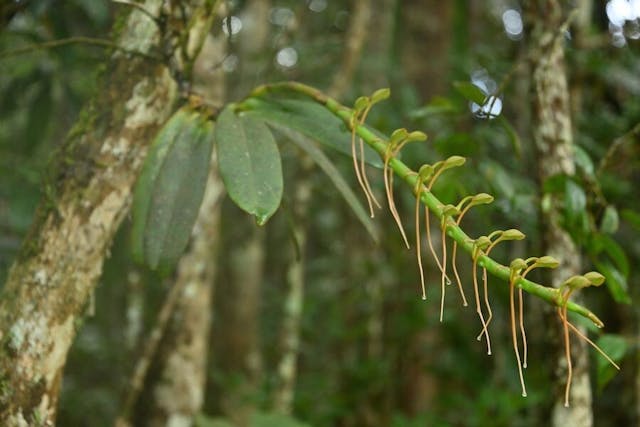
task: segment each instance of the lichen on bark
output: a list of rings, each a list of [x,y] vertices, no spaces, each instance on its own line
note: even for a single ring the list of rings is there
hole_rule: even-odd
[[[176,85],[168,69],[160,62],[114,50],[108,59],[96,93],[63,147],[57,154],[55,173],[19,256],[11,268],[0,298],[0,375],[3,391],[0,395],[0,426],[51,425],[55,422],[55,407],[67,353],[75,336],[77,324],[101,274],[103,261],[116,231],[127,212],[130,202],[131,189],[151,139],[172,110],[177,97]],[[145,54],[156,48],[160,40],[158,26],[147,16],[135,8],[126,12],[121,30],[114,41],[127,49]],[[148,0],[140,5],[152,13],[157,13],[164,3],[160,0]],[[201,7],[207,2],[192,0],[187,5],[189,10]]]
[[[538,158],[538,178],[541,185],[550,178],[562,174],[569,176],[575,174],[571,112],[565,62],[563,27],[568,16],[558,0],[528,0],[526,10],[530,29],[532,56],[531,70],[532,74],[533,109],[533,137]],[[593,424],[591,388],[589,378],[588,350],[585,341],[576,341],[572,347],[573,357],[573,385],[571,389],[571,406],[567,408],[563,405],[567,366],[563,350],[558,346],[555,355],[556,359],[555,380],[558,385],[554,398],[551,416],[551,425],[556,426],[578,425],[588,427]],[[548,210],[543,210],[542,223],[545,252],[561,261],[560,267],[550,273],[551,284],[556,287],[569,277],[581,273],[581,259],[580,252],[567,231],[562,228],[561,201],[550,195],[543,195],[543,200],[548,199]],[[560,328],[553,322],[557,330],[554,341],[561,342]],[[573,301],[580,302],[580,297],[576,294]]]

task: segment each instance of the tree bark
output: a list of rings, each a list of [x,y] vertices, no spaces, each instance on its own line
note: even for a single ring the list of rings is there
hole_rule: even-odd
[[[143,422],[135,425],[164,426],[190,426],[202,407],[206,380],[207,354],[210,327],[213,280],[215,276],[219,228],[220,206],[224,192],[224,187],[217,173],[215,155],[212,158],[212,168],[198,219],[195,225],[191,243],[188,251],[179,262],[175,284],[183,289],[176,304],[169,326],[157,355],[152,384],[147,388],[148,394],[143,393],[141,401],[148,402],[148,409],[142,417]]]
[[[218,174],[216,157],[214,151],[205,193],[188,250],[179,262],[174,285],[182,290],[173,313],[171,321],[156,358],[150,384],[142,395],[141,402],[148,402],[147,409],[137,425],[187,427],[192,425],[204,402],[204,392],[207,375],[207,359],[214,280],[216,274],[221,203],[225,193],[224,186]],[[215,39],[209,34],[194,68],[194,87],[198,93],[212,94],[206,101],[220,105],[224,99],[224,74],[220,67],[214,68],[224,56],[225,44],[222,39]]]
[[[562,29],[565,19],[561,5],[557,0],[530,0],[527,5],[528,18],[531,25],[531,47],[535,53],[532,60],[533,100],[532,122],[534,139],[538,158],[538,177],[541,185],[550,177],[560,174],[572,175],[576,172],[573,157],[573,142],[570,105],[563,48],[564,34]],[[573,379],[570,398],[571,406],[567,408],[563,405],[567,366],[563,351],[556,352],[556,382],[558,388],[555,394],[551,417],[553,426],[591,426],[593,422],[591,403],[592,399],[589,372],[588,350],[585,342],[574,339],[572,343],[573,359]],[[551,198],[548,211],[543,209],[542,221],[544,244],[544,252],[560,260],[560,266],[551,273],[551,284],[557,287],[567,278],[581,272],[580,253],[570,236],[561,226],[561,201]],[[561,342],[559,326],[556,341]],[[543,194],[543,199],[551,196]]]
[[[367,81],[362,83],[364,93],[368,93],[380,88],[386,87],[390,87],[391,74],[395,65],[393,59],[393,43],[394,25],[395,21],[394,14],[397,0],[376,0],[372,2],[372,15],[369,24],[369,28],[374,28],[376,31],[370,31],[367,40],[365,54],[369,61],[367,61]]]
[[[345,47],[339,69],[336,73],[331,85],[327,92],[328,95],[335,98],[341,98],[349,86],[353,79],[354,74],[361,58],[361,53],[368,34],[368,26],[371,21],[371,0],[356,0],[352,2],[353,7],[352,16],[349,25],[349,30],[346,39]]]
[[[263,365],[260,338],[262,287],[264,278],[265,242],[265,227],[257,227],[254,220],[236,210],[233,224],[223,215],[222,224],[224,247],[230,247],[229,251],[223,253],[225,265],[221,266],[224,273],[216,285],[216,295],[222,296],[215,301],[216,314],[212,332],[216,338],[213,343],[214,395],[220,410],[234,425],[248,426],[257,406],[256,398],[259,394],[262,381]],[[228,78],[234,82],[228,96],[232,98],[244,96],[260,76],[261,63],[259,59],[267,47],[271,29],[268,17],[272,1],[267,0],[247,0],[239,13],[243,22],[248,23],[237,36],[237,54],[240,59],[238,69]]]
[[[313,168],[312,160],[303,154],[300,160],[301,167],[293,199],[293,214],[296,223],[293,228],[298,251],[293,251],[286,273],[287,293],[285,297],[280,343],[281,353],[277,368],[278,382],[273,394],[273,407],[275,411],[284,414],[291,414],[294,400],[298,356],[300,344],[300,327],[303,311],[305,280],[305,259],[308,230],[307,219],[312,186],[308,176]],[[357,66],[361,59],[362,50],[367,37],[371,13],[371,0],[353,1],[353,12],[345,42],[345,48],[339,68],[327,92],[329,96],[339,98],[346,92],[353,79]]]
[[[156,55],[158,45],[169,46],[178,41],[175,37],[191,29],[189,41],[199,39],[208,29],[207,25],[198,25],[191,17],[207,17],[211,7],[209,2],[193,0],[182,4],[189,13],[187,22],[170,22],[164,35],[159,33],[157,24],[138,8],[132,8],[117,25],[115,41],[120,47],[143,54],[135,55],[115,51],[107,61],[98,92],[84,111],[57,158],[59,169],[54,179],[45,189],[47,196],[38,209],[37,217],[9,274],[0,299],[0,426],[54,425],[55,409],[67,354],[75,336],[76,329],[102,270],[103,262],[115,233],[126,214],[130,203],[131,189],[153,136],[171,112],[177,97],[177,88],[169,69],[160,61],[150,60],[149,55]],[[148,0],[139,5],[154,16],[158,16],[164,1]],[[164,5],[168,14],[175,5]],[[165,52],[169,55],[179,52]]]
[[[214,363],[218,380],[216,386],[221,411],[234,425],[247,426],[256,407],[255,399],[262,379],[262,357],[260,345],[260,308],[265,252],[265,230],[257,227],[248,217],[246,221],[239,221],[241,230],[238,235],[233,237],[233,249],[227,259],[226,273],[227,279],[220,280],[216,287],[216,295],[225,295],[216,301],[216,319],[213,332],[216,337]]]
[[[402,58],[402,68],[405,72],[407,78],[417,89],[421,99],[428,100],[437,95],[441,95],[448,92],[449,88],[448,74],[451,70],[450,57],[452,42],[452,28],[454,8],[455,5],[453,1],[444,2],[435,0],[406,1],[396,7],[401,7],[402,19],[401,29],[402,37],[395,41],[396,49],[401,48]]]
[[[311,159],[304,156],[301,160],[301,173],[298,174],[292,207],[294,218],[293,232],[298,250],[292,250],[290,255],[291,259],[287,267],[286,276],[287,291],[284,302],[284,310],[280,338],[281,353],[277,368],[278,382],[273,394],[273,406],[275,411],[284,414],[291,414],[294,400],[297,369],[297,362],[300,345],[300,332],[303,310],[305,283],[306,250],[308,230],[307,220],[312,189],[312,185],[308,176],[313,167]]]

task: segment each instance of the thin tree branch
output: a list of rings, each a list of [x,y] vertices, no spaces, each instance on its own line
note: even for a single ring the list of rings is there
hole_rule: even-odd
[[[135,366],[129,382],[128,391],[124,401],[123,408],[116,422],[116,426],[125,426],[131,415],[134,406],[143,387],[146,376],[160,342],[165,333],[169,319],[170,319],[180,295],[184,290],[189,282],[185,281],[176,281],[174,286],[171,287],[159,312],[154,325],[144,345],[143,351]]]
[[[640,142],[640,122],[634,126],[634,127],[624,134],[613,141],[609,147],[605,155],[600,162],[597,171],[597,176],[602,176],[603,172],[609,168],[614,158],[617,153],[625,143],[629,141],[633,138],[637,138],[636,142]]]
[[[110,0],[114,3],[128,6],[133,8],[139,11],[148,17],[157,25],[160,30],[162,28],[159,18],[155,16],[142,5],[143,4],[133,2],[126,0]]]
[[[163,59],[157,56],[138,51],[125,48],[109,40],[80,36],[76,36],[68,38],[49,41],[2,52],[0,52],[0,59],[11,57],[39,50],[50,49],[72,44],[84,44],[98,46],[106,48],[110,48],[129,54],[145,58],[146,59],[162,63]]]

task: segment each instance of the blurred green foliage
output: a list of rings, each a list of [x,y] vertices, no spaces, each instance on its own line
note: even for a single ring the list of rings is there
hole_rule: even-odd
[[[526,243],[495,248],[496,258],[506,260],[540,250],[540,210],[549,194],[563,199],[562,223],[585,254],[585,272],[594,267],[606,276],[608,286],[587,291],[587,304],[603,317],[608,331],[598,341],[624,368],[617,376],[594,353],[591,374],[600,391],[593,404],[597,426],[632,425],[637,350],[638,309],[632,303],[639,299],[640,238],[640,147],[637,135],[619,147],[602,170],[600,166],[613,142],[640,122],[640,45],[630,38],[624,47],[579,48],[571,39],[566,42],[570,80],[577,104],[574,116],[576,176],[557,176],[544,183],[536,183],[536,161],[530,131],[527,74],[518,71],[501,95],[502,114],[494,121],[473,116],[469,102],[477,97],[469,78],[482,69],[486,80],[497,86],[521,58],[527,41],[508,39],[503,30],[501,3],[433,2],[422,10],[424,27],[442,19],[440,31],[454,41],[433,58],[411,54],[414,30],[400,1],[391,1],[373,11],[377,23],[383,13],[392,23],[386,32],[373,27],[349,90],[338,97],[348,105],[358,96],[384,86],[391,87],[392,97],[374,108],[367,122],[385,133],[401,127],[426,131],[428,142],[407,146],[402,159],[413,167],[455,154],[468,157],[467,165],[439,180],[433,191],[446,203],[454,203],[464,196],[484,191],[496,196],[496,204],[476,209],[464,222],[470,234],[477,236],[493,229],[517,227],[527,235]],[[555,363],[539,345],[547,340],[542,303],[526,298],[531,363],[525,374],[531,396],[521,399],[508,333],[507,289],[502,282],[490,281],[495,320],[491,326],[496,355],[489,357],[475,338],[480,328],[471,309],[463,309],[456,292],[448,292],[444,324],[437,322],[436,298],[420,301],[414,255],[406,250],[390,215],[381,212],[376,221],[383,233],[377,247],[326,176],[317,170],[307,177],[314,194],[306,221],[309,237],[301,352],[293,418],[277,418],[268,412],[278,354],[275,344],[283,314],[284,276],[291,241],[288,208],[298,176],[299,150],[283,138],[279,141],[285,177],[284,206],[267,226],[266,257],[260,316],[264,379],[257,396],[248,396],[264,413],[256,414],[255,426],[389,425],[394,427],[431,426],[544,426],[554,387],[549,377]],[[4,279],[46,188],[48,164],[93,91],[106,53],[102,48],[71,44],[0,59],[0,284]],[[168,286],[157,277],[130,264],[126,223],[116,239],[95,297],[95,314],[85,320],[66,367],[58,423],[67,426],[107,426],[116,417],[140,337],[148,330]],[[327,89],[339,66],[349,26],[351,2],[274,0],[267,19],[268,40],[258,53],[244,54],[242,37],[252,22],[227,43],[237,62],[225,62],[229,101],[239,100],[257,83],[293,79]],[[72,36],[107,37],[119,6],[105,1],[29,1],[0,32],[0,52]],[[223,389],[243,380],[215,370],[215,354],[211,354],[207,403],[197,426],[224,426],[211,383]],[[223,212],[221,265],[228,264],[240,211],[226,203]],[[396,202],[409,230],[414,198],[407,191],[396,191]],[[592,33],[608,39],[606,16],[601,3],[595,4]],[[349,159],[327,151],[336,168],[357,188]],[[297,63],[289,67],[277,63],[278,53],[289,46],[297,52]],[[439,81],[424,82],[410,69],[436,69]],[[436,290],[439,280],[432,262],[428,265],[427,290]],[[231,1],[231,13],[241,17],[250,1]],[[369,170],[373,188],[383,188],[379,171]],[[470,280],[470,269],[467,260],[458,262],[466,284]],[[439,88],[436,96],[424,96],[427,85]],[[138,315],[141,330],[130,336]],[[218,19],[214,35],[224,38]],[[324,7],[318,13],[310,8],[311,2]]]

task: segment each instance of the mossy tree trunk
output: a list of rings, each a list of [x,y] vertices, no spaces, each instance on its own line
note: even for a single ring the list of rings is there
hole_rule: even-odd
[[[137,8],[129,8],[117,23],[115,41],[119,46],[142,55],[126,54],[117,49],[107,60],[98,89],[56,159],[57,173],[47,187],[47,196],[40,204],[36,219],[17,259],[11,269],[0,298],[0,426],[54,425],[56,405],[67,354],[99,277],[113,237],[128,210],[132,188],[149,144],[156,132],[172,111],[177,98],[177,86],[173,78],[186,68],[188,76],[189,60],[197,50],[199,40],[208,30],[211,1],[193,0],[180,3],[147,0],[139,6],[154,16],[165,12],[169,17],[178,6],[187,12],[186,20],[165,20],[163,33],[152,18]],[[160,61],[150,56],[172,57],[173,73]],[[178,47],[170,49],[166,46],[180,46],[193,51],[187,52]]]
[[[549,178],[562,174],[572,176],[575,172],[571,112],[563,46],[565,39],[563,25],[567,16],[558,0],[532,0],[527,3],[527,11],[530,28],[532,56],[533,109],[532,116],[533,135],[538,158],[538,176],[541,186]],[[555,394],[551,417],[553,426],[581,426],[588,427],[593,424],[593,416],[591,407],[592,397],[589,375],[588,348],[583,341],[574,339],[572,347],[573,365],[573,379],[570,398],[571,407],[564,407],[564,391],[567,367],[563,348],[556,353],[556,382],[558,388]],[[560,260],[560,267],[551,272],[551,281],[554,286],[558,286],[566,279],[581,272],[580,252],[568,233],[561,226],[561,201],[549,194],[542,194],[543,200],[549,199],[549,203],[543,203],[542,225],[544,230],[544,252]],[[553,322],[558,332],[554,340],[561,343],[560,328],[558,322]],[[577,294],[574,300],[579,301]]]

